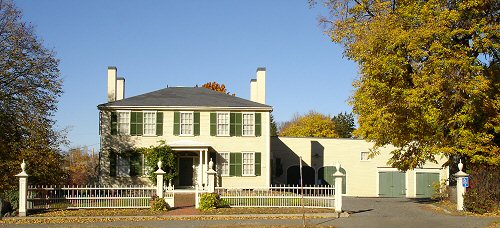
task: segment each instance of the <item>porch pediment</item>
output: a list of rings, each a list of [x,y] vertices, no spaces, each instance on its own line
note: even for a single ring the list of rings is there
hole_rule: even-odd
[[[210,148],[212,146],[208,143],[191,140],[179,140],[177,141],[168,142],[167,145],[169,145],[173,150],[177,150],[181,149],[184,150],[188,149],[197,150],[206,150]]]

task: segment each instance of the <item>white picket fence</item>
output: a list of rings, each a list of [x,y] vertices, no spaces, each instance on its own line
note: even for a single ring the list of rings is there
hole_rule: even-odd
[[[69,209],[90,208],[149,208],[152,197],[156,195],[157,190],[156,186],[122,186],[118,187],[110,186],[28,186],[27,193],[27,209],[44,209],[65,208]],[[165,200],[174,199],[173,186],[169,187],[165,187]]]
[[[304,207],[311,208],[335,208],[335,187],[327,185],[321,186],[316,185],[312,186],[305,186],[302,188],[297,185],[276,185],[268,188],[258,189],[220,188],[222,187],[216,188],[216,192],[220,195],[221,200],[231,207],[301,207],[303,201]],[[201,190],[198,196],[204,193]]]

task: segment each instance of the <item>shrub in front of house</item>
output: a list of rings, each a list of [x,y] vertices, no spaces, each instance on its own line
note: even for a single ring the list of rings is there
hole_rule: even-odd
[[[476,165],[471,168],[469,180],[470,186],[464,195],[464,206],[466,210],[472,212],[481,214],[491,212],[496,212],[500,211],[500,166],[480,165]]]
[[[1,217],[8,213],[9,214],[15,214],[15,213],[18,208],[19,195],[19,191],[15,189],[11,190],[7,190],[3,191],[0,195],[0,200],[2,201],[0,204],[0,217]]]
[[[151,200],[150,202],[151,210],[156,211],[167,211],[169,208],[169,206],[165,200],[166,199],[160,198],[156,195],[154,195]]]
[[[202,195],[200,199],[200,210],[204,211],[218,208],[219,206],[220,208],[220,198],[219,194],[215,193],[206,193]]]
[[[163,198],[158,198],[152,202],[151,209],[155,211],[167,211],[169,208],[168,204],[166,202]]]

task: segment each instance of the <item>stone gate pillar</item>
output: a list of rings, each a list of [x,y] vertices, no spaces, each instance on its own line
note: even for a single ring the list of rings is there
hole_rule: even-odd
[[[460,163],[458,165],[459,171],[453,175],[457,178],[457,187],[456,185],[457,193],[457,210],[464,210],[463,200],[464,201],[463,195],[464,195],[466,191],[466,187],[464,187],[463,182],[464,182],[464,178],[469,176],[470,175],[462,171],[463,165],[460,159]]]
[[[157,164],[158,166],[158,170],[154,172],[157,176],[157,184],[156,188],[157,196],[160,198],[164,198],[164,191],[163,186],[164,188],[163,180],[163,176],[166,172],[161,169],[162,163],[161,159]]]
[[[21,163],[22,172],[16,175],[19,179],[19,216],[24,218],[27,214],[27,192],[28,176],[29,176],[25,171],[26,163],[25,165],[24,159],[22,165]]]
[[[333,176],[335,180],[335,211],[338,212],[342,212],[342,186],[343,178],[345,175],[340,172],[341,165],[338,161],[336,164],[336,173],[333,174]]]

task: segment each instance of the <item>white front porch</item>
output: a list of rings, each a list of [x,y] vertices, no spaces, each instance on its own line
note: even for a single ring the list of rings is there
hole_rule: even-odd
[[[210,157],[209,152],[210,144],[189,140],[181,140],[168,143],[172,150],[178,153],[178,176],[174,184],[176,187],[176,191],[189,193],[190,191],[194,191],[196,185],[200,187],[208,185],[208,177],[206,172],[209,168]]]

